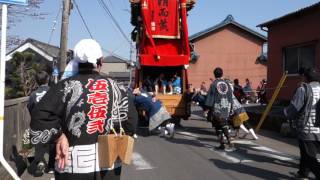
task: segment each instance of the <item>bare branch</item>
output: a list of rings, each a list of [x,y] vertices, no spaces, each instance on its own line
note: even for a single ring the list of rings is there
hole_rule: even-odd
[[[28,0],[28,6],[19,6],[9,5],[8,8],[8,29],[9,29],[16,26],[15,25],[19,23],[25,18],[29,18],[41,20],[45,19],[45,18],[48,14],[49,13],[39,12],[39,11],[41,7],[39,6],[45,1],[43,0]],[[10,37],[9,35],[7,44],[9,49],[14,47],[14,46],[18,45],[23,41],[17,36]],[[0,7],[0,14],[2,11],[2,7]],[[1,25],[1,18],[0,21],[0,29],[2,28]]]

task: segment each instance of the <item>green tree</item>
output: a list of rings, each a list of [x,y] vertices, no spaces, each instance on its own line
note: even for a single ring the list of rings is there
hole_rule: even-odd
[[[13,59],[9,62],[7,71],[6,86],[6,99],[16,98],[21,97],[28,96],[37,86],[37,85],[34,78],[36,73],[40,70],[44,68],[41,64],[36,62],[34,53],[28,52],[18,52],[13,55]]]

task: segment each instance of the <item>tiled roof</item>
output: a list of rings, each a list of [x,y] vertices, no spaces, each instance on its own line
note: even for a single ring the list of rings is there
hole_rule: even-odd
[[[225,20],[224,20],[220,23],[214,26],[199,32],[189,37],[189,40],[192,41],[193,41],[206,35],[215,31],[228,25],[233,25],[255,36],[258,38],[264,40],[262,41],[267,41],[267,40],[266,36],[263,35],[235,21],[232,15],[228,15]]]
[[[27,39],[20,45],[8,53],[9,54],[25,44],[30,43],[40,49],[47,54],[52,57],[55,58],[59,57],[60,48],[59,47],[48,44],[34,39],[33,38],[29,38]]]
[[[293,12],[280,17],[258,25],[258,27],[266,27],[271,25],[277,23],[286,19],[291,19],[289,18],[295,17],[304,13],[308,11],[310,11],[318,9],[320,12],[320,2],[314,4],[303,8]]]

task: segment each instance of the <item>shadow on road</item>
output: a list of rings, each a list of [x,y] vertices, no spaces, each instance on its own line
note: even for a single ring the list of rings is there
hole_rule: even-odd
[[[173,139],[167,139],[167,141],[172,142],[170,143],[185,145],[189,145],[197,147],[205,147],[205,145],[199,141],[195,139],[196,140],[188,139],[175,138]]]
[[[243,174],[247,174],[251,176],[254,176],[258,178],[274,180],[277,179],[290,179],[290,177],[286,175],[280,174],[280,173],[267,170],[251,166],[244,164],[229,163],[216,159],[210,159],[211,162],[217,167],[221,169],[235,171]]]
[[[258,162],[263,162],[268,163],[275,164],[287,167],[297,167],[298,165],[293,161],[284,160],[278,159],[275,157],[289,158],[293,158],[286,155],[275,152],[264,150],[260,150],[254,149],[254,145],[237,145],[236,148],[237,150],[235,151],[245,156]],[[261,155],[257,153],[265,153]],[[267,155],[266,154],[272,155],[270,157]]]
[[[188,132],[197,134],[206,135],[215,135],[215,133],[213,129],[214,128],[207,128],[191,127],[185,127],[183,130]]]
[[[297,138],[293,137],[287,137],[282,135],[278,132],[271,131],[267,130],[260,130],[259,134],[263,136],[268,138],[277,140],[278,141],[291,145],[296,146],[298,147],[298,143]]]

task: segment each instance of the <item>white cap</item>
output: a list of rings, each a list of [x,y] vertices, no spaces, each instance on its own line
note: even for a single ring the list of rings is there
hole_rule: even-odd
[[[74,59],[80,63],[84,63],[88,62],[94,64],[92,65],[96,66],[97,59],[103,57],[103,54],[100,46],[99,43],[92,39],[83,39],[76,44],[74,48]]]

